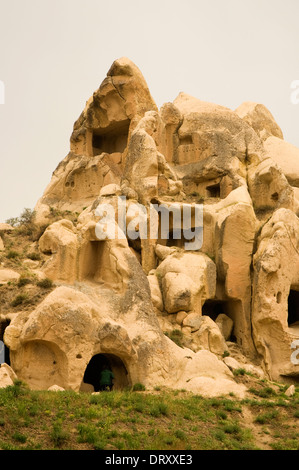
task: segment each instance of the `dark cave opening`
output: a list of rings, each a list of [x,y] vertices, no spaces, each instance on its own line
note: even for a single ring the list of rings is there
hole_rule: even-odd
[[[220,183],[216,183],[218,184],[211,185],[206,187],[207,195],[209,197],[216,198],[220,198]]]
[[[120,390],[130,386],[130,382],[128,372],[122,360],[118,356],[111,354],[97,354],[92,357],[87,366],[83,378],[83,383],[90,384],[94,387],[94,391],[99,391],[99,385],[100,373],[103,368],[111,369],[114,375],[113,386],[113,390]]]
[[[290,291],[288,299],[288,325],[291,326],[296,323],[298,322],[299,324],[299,291],[294,290],[290,288]]]
[[[108,128],[100,131],[94,130],[92,137],[92,142],[93,152],[94,156],[103,153],[103,152],[111,154],[112,153],[118,152],[122,153],[125,149],[127,145],[129,130],[130,122],[131,121],[127,120],[116,123]]]
[[[213,321],[215,321],[218,315],[226,312],[225,303],[226,302],[215,300],[206,300],[202,308],[202,315],[206,315],[210,317]]]
[[[5,320],[0,323],[0,364],[3,363],[10,365],[10,352],[9,348],[5,344],[3,340],[6,327],[10,324],[10,321],[9,320]]]
[[[215,322],[218,316],[218,315],[223,314],[227,315],[229,317],[234,321],[234,319],[231,313],[233,303],[230,301],[217,300],[213,299],[208,299],[208,301],[207,299],[202,307],[202,315],[206,315],[210,317]],[[237,342],[237,338],[234,334],[234,327],[231,335],[229,339],[229,341],[233,342]]]

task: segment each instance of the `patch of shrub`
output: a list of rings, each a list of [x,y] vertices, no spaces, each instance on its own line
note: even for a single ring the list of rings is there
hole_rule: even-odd
[[[145,391],[145,386],[143,384],[139,383],[135,383],[133,386],[133,391]]]
[[[164,334],[168,337],[175,343],[180,347],[183,347],[182,341],[183,339],[183,334],[180,330],[176,329],[175,329],[170,332],[165,332]]]
[[[20,255],[17,251],[11,250],[7,253],[7,256],[6,254],[7,259],[16,259],[20,257]]]
[[[27,258],[32,260],[35,261],[39,261],[41,258],[40,254],[37,252],[31,252],[33,253],[28,253],[27,256]]]
[[[68,433],[62,428],[62,424],[59,419],[57,421],[53,423],[52,432],[51,430],[50,436],[52,441],[56,447],[61,447],[61,446],[69,437]]]
[[[42,288],[47,289],[53,287],[53,281],[47,278],[42,280],[41,280],[37,282],[37,286]]]
[[[233,373],[235,376],[244,375],[246,374],[246,370],[243,368],[237,368],[239,369],[235,369],[234,368]]]
[[[267,412],[259,415],[255,418],[255,422],[261,424],[269,423],[271,420],[277,418],[279,413],[277,410],[272,410],[274,411]]]
[[[19,286],[17,287],[22,287],[26,285],[31,283],[32,282],[31,279],[24,277],[21,276],[19,280],[17,285]]]
[[[17,431],[13,433],[12,438],[16,441],[21,443],[25,443],[27,441],[27,437],[23,434]]]
[[[259,390],[252,388],[249,389],[249,392],[254,394],[262,398],[267,398],[271,396],[275,396],[276,394],[275,390],[271,387],[267,386],[269,387],[265,387]]]
[[[27,301],[28,301],[28,295],[26,294],[18,294],[11,303],[12,306],[15,307],[20,305]]]

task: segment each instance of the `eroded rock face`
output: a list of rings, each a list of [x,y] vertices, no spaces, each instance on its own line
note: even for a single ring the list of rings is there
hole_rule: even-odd
[[[36,207],[36,224],[46,224],[54,211],[75,211],[80,214],[75,224],[63,218],[49,225],[39,240],[39,250],[46,258],[42,272],[56,284],[56,288],[33,311],[16,313],[5,331],[4,340],[10,350],[11,364],[18,377],[34,388],[48,389],[54,386],[77,390],[94,390],[97,371],[106,360],[116,375],[115,388],[122,388],[140,382],[151,388],[160,385],[185,389],[210,396],[232,393],[243,397],[246,389],[234,381],[232,361],[222,361],[234,341],[247,359],[256,364],[247,368],[274,379],[297,380],[299,375],[298,365],[291,363],[291,343],[299,338],[298,322],[299,288],[299,224],[297,216],[299,195],[296,155],[299,150],[284,141],[282,133],[270,112],[262,104],[244,103],[235,111],[181,93],[172,103],[166,103],[158,111],[139,69],[128,59],[122,58],[114,62],[104,81],[90,99],[76,123],[71,137],[70,152],[54,172],[50,183]],[[178,228],[170,217],[168,238],[163,238],[160,232],[146,237],[141,236],[142,218],[136,219],[138,205],[142,204],[146,219],[151,213],[152,205],[176,206],[179,211],[203,203],[203,243],[199,248],[187,249],[183,221]],[[98,212],[98,206],[113,209],[113,216]],[[193,215],[190,229],[199,228]],[[135,238],[127,235],[133,223]],[[127,216],[123,222],[122,209]]]
[[[263,228],[260,235],[258,248],[254,258],[254,270],[252,322],[255,344],[264,361],[268,372],[277,380],[280,376],[291,377],[297,377],[299,367],[290,360],[291,352],[290,345],[298,338],[299,326],[298,310],[299,306],[298,298],[299,274],[299,242],[298,238],[299,222],[297,216],[291,211],[284,209],[277,210]]]

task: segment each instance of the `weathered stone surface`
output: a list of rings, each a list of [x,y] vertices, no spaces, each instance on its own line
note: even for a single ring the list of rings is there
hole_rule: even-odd
[[[299,321],[297,305],[299,301],[299,182],[298,149],[283,140],[282,132],[270,112],[263,105],[245,102],[235,111],[181,93],[172,103],[165,103],[159,111],[140,71],[129,59],[121,58],[114,62],[105,79],[89,100],[74,126],[70,141],[70,152],[54,171],[51,181],[35,208],[37,225],[47,226],[38,242],[41,260],[34,265],[27,258],[21,267],[25,271],[31,268],[38,279],[48,277],[54,281],[54,290],[32,309],[17,312],[0,320],[4,341],[9,348],[12,370],[32,388],[94,391],[94,385],[84,377],[90,362],[99,355],[110,363],[116,377],[115,387],[120,389],[141,381],[149,389],[159,386],[186,389],[205,396],[219,396],[230,392],[243,398],[247,387],[236,383],[231,370],[242,368],[259,377],[290,381],[299,377],[298,365],[291,360],[292,344],[299,339]],[[201,220],[195,220],[195,204],[203,204],[203,244],[196,247],[186,245],[184,210],[193,207],[188,229],[201,229]],[[11,269],[11,262],[1,255],[0,284],[17,281],[21,274]],[[158,231],[144,234],[142,225],[154,208]],[[170,215],[168,237],[161,233],[161,203]],[[182,213],[177,227],[171,209],[173,203]],[[5,238],[13,228],[0,223],[0,231]],[[223,353],[235,348],[240,352],[223,360]],[[142,217],[135,215],[142,203]],[[118,206],[120,195],[125,202],[123,207]],[[73,223],[66,218],[73,211]]]
[[[233,328],[233,321],[231,318],[224,314],[219,314],[216,319],[215,322],[218,326],[225,340],[227,340],[230,338]]]
[[[51,256],[44,267],[45,274],[51,279],[56,280],[73,282],[75,280],[76,268],[76,254],[78,246],[77,236],[75,232],[75,228],[70,220],[63,220],[54,223],[46,229],[39,241],[39,247],[42,252]]]
[[[220,330],[218,326],[210,317],[206,316],[202,316],[197,328],[192,336],[193,342],[195,349],[201,348],[206,349],[217,355],[222,356],[226,348],[225,342]]]
[[[264,143],[265,152],[267,156],[271,158],[278,166],[280,168],[287,179],[290,185],[297,187],[299,186],[299,149],[287,142],[279,138],[274,136],[270,136]]]
[[[5,388],[9,386],[13,385],[15,379],[16,381],[17,377],[15,373],[11,367],[8,364],[4,363],[0,365],[0,388]]]
[[[149,282],[151,293],[151,297],[153,304],[158,310],[163,311],[163,300],[158,279],[155,274],[152,274],[147,277]]]
[[[53,385],[49,387],[48,390],[49,391],[53,391],[55,392],[62,391],[66,390],[64,388],[57,385]]]
[[[285,391],[285,395],[289,397],[293,396],[295,393],[295,387],[296,386],[292,385]]]
[[[191,309],[197,312],[201,312],[201,306],[206,298],[211,298],[214,296],[216,287],[216,270],[214,262],[207,256],[201,253],[175,252],[167,257],[157,268],[157,274],[161,279],[162,291],[165,309],[170,313],[174,313],[181,310],[190,311]]]
[[[0,223],[0,232],[11,232],[15,230],[15,228],[11,225],[7,223]]]
[[[298,302],[296,298],[299,282],[299,241],[298,237],[299,223],[297,216],[289,210],[279,208],[263,227],[259,239],[258,248],[254,256],[253,304],[252,313],[252,325],[255,344],[264,362],[265,368],[273,379],[278,379],[279,375],[294,376],[298,375],[298,367],[291,360],[291,342],[298,338],[299,331],[296,327]],[[293,300],[289,299],[290,293]]]
[[[20,278],[20,274],[17,272],[11,269],[0,269],[0,282],[1,284],[5,284],[12,281],[16,281]]]
[[[235,110],[236,114],[240,117],[252,127],[262,140],[266,140],[270,136],[274,136],[280,139],[283,139],[283,135],[282,131],[274,119],[271,113],[263,104],[251,102],[244,102]]]
[[[129,136],[139,121],[147,111],[157,111],[157,107],[151,96],[144,78],[136,65],[126,58],[120,58],[113,63],[100,87],[87,102],[85,109],[75,123],[71,139],[70,152],[54,172],[50,183],[36,206],[36,219],[39,224],[46,223],[50,207],[55,206],[61,210],[82,211],[82,208],[88,206],[99,194],[102,186],[120,183],[122,163],[124,158]]]

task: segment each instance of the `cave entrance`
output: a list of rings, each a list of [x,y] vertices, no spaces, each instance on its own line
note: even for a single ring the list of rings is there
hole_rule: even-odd
[[[206,315],[210,317],[215,322],[219,314],[223,314],[227,315],[234,322],[234,326],[230,337],[227,341],[237,342],[237,336],[236,338],[237,333],[235,332],[236,320],[234,314],[235,302],[229,300],[227,301],[221,300],[210,299],[205,301],[204,305],[202,307],[202,315]]]
[[[9,365],[10,365],[10,353],[9,349],[5,344],[3,340],[5,330],[10,323],[10,321],[9,320],[5,320],[1,322],[0,323],[0,364],[5,363]]]
[[[225,301],[215,300],[206,300],[202,308],[202,315],[206,315],[210,317],[213,321],[215,321],[218,315],[222,313],[226,313],[227,308],[226,303]]]
[[[297,322],[299,326],[299,291],[291,289],[290,290],[290,291],[288,299],[288,326],[292,326]]]
[[[83,381],[85,384],[89,384],[93,386],[95,391],[99,391],[99,379],[102,368],[107,368],[111,369],[114,375],[113,385],[113,390],[121,390],[131,385],[130,382],[128,372],[122,360],[118,356],[111,354],[95,354],[91,359],[87,366],[84,374]]]
[[[206,187],[207,196],[213,198],[220,198],[220,183],[218,183]]]
[[[92,139],[93,155],[99,155],[104,152],[109,154],[114,153],[123,153],[127,145],[128,136],[129,132],[130,120],[127,120],[115,123],[106,129],[94,130],[93,132]]]

